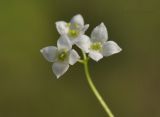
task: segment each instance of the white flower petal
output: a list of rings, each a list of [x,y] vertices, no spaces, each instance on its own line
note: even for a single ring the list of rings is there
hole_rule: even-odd
[[[58,51],[56,47],[54,46],[47,46],[49,47],[42,48],[40,51],[44,57],[44,58],[50,62],[54,62],[56,60],[58,53]]]
[[[52,67],[52,69],[57,78],[58,78],[64,74],[68,69],[69,68],[69,64],[67,63],[59,62],[55,62]]]
[[[89,53],[89,57],[98,62],[99,60],[103,58],[103,56],[100,52],[96,51],[90,51]]]
[[[90,45],[91,45],[90,38],[86,35],[81,35],[78,39],[76,43],[75,44],[86,53],[90,52],[89,51]]]
[[[74,16],[73,17],[70,22],[76,24],[78,24],[82,26],[84,25],[84,20],[82,16],[83,15],[78,14]]]
[[[104,56],[109,56],[113,54],[119,53],[122,49],[117,45],[118,44],[113,41],[106,41],[108,42],[104,43],[102,50],[103,57]]]
[[[74,65],[80,58],[80,57],[77,52],[73,49],[70,51],[69,59],[69,63],[70,65]]]
[[[85,26],[82,28],[80,33],[83,34],[84,34],[89,27],[89,24],[85,24],[87,25],[83,25]]]
[[[58,21],[57,23],[56,21],[56,26],[57,30],[61,36],[62,35],[63,35],[68,33],[69,27],[68,27],[66,22],[62,21]]]
[[[79,36],[74,38],[70,37],[69,36],[69,40],[72,46],[73,45],[78,41],[78,40]]]
[[[108,40],[108,33],[105,25],[104,24],[104,23],[99,24],[101,25],[96,26],[93,30],[91,34],[91,40],[94,42],[98,42],[96,41],[101,42],[103,43]]]
[[[72,45],[69,39],[66,35],[64,35],[60,37],[57,42],[58,49],[61,50],[61,49],[70,50],[72,47]]]

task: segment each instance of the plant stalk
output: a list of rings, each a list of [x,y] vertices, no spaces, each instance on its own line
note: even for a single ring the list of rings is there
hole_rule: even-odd
[[[83,55],[84,63],[83,61],[84,67],[86,78],[91,89],[96,97],[103,108],[108,115],[110,117],[114,117],[114,116],[106,103],[103,99],[102,97],[96,88],[92,80],[89,72],[88,63],[88,57],[86,57],[86,55],[83,51]]]

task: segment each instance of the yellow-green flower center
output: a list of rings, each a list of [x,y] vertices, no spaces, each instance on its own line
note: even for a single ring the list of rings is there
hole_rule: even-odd
[[[96,43],[91,44],[91,49],[96,51],[100,51],[102,48],[102,44],[99,42],[94,42]]]
[[[65,60],[67,56],[67,52],[65,51],[61,51],[63,52],[59,53],[58,58],[59,60],[64,61]]]
[[[69,36],[74,38],[78,36],[79,34],[80,33],[76,30],[74,30],[70,29],[68,33]]]
[[[76,23],[67,23],[67,25],[65,25],[69,28],[68,35],[68,36],[72,38],[76,38],[79,34],[80,30],[79,28],[80,28],[78,24]]]

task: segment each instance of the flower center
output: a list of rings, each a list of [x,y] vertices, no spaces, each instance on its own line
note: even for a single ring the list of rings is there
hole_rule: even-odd
[[[96,43],[92,43],[90,48],[93,50],[98,51],[102,49],[102,44],[99,42],[94,42]]]
[[[69,28],[68,35],[68,36],[72,38],[76,38],[79,34],[80,30],[80,26],[76,23],[67,23],[67,27]]]
[[[59,60],[64,61],[65,60],[67,56],[67,52],[65,51],[61,51],[63,52],[59,53],[58,58]]]
[[[68,33],[69,36],[74,38],[78,36],[79,35],[79,31],[72,29],[70,29]]]

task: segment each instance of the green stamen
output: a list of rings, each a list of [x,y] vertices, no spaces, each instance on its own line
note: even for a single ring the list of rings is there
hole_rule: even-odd
[[[69,36],[72,37],[77,37],[79,34],[80,33],[76,30],[74,30],[70,29],[68,33]]]
[[[91,49],[96,50],[94,51],[98,51],[102,49],[102,44],[100,42],[96,42],[91,45]]]
[[[59,60],[64,61],[65,60],[67,56],[67,52],[66,51],[62,51],[64,52],[59,53],[58,58]]]

